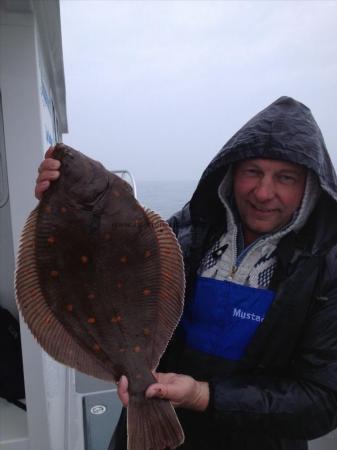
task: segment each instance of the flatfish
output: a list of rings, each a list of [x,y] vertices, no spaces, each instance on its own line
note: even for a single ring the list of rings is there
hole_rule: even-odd
[[[60,362],[92,376],[116,382],[123,374],[128,377],[130,398],[128,410],[128,450],[147,450],[174,449],[183,442],[184,435],[172,405],[166,400],[145,398],[144,393],[147,387],[155,381],[153,374],[178,322],[182,312],[185,281],[182,257],[178,242],[168,224],[152,211],[144,209],[133,196],[127,183],[107,170],[99,163],[63,144],[57,144],[52,157],[61,161],[60,178],[52,184],[37,207],[30,215],[23,230],[18,257],[16,277],[16,295],[19,308],[31,331],[41,346],[54,358]]]

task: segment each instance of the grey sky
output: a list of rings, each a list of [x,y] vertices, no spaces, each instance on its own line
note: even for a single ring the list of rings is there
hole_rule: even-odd
[[[69,134],[64,136],[64,142],[99,160],[108,168],[129,168],[138,180],[198,179],[207,164],[232,134],[257,112],[282,95],[290,95],[309,106],[322,130],[332,159],[337,166],[337,1],[162,1],[62,0],[61,5],[64,59],[66,79]]]

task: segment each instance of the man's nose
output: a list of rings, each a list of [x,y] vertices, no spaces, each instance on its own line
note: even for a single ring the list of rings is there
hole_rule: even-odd
[[[255,188],[254,192],[256,199],[260,202],[265,202],[270,200],[273,199],[274,195],[275,195],[274,186],[272,180],[264,179],[265,178],[261,179],[260,179],[258,184]]]

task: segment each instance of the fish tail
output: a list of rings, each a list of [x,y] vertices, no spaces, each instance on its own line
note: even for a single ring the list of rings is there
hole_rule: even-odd
[[[157,398],[153,398],[140,401],[137,399],[130,400],[127,417],[128,427],[128,450],[157,450],[174,449],[183,443],[184,439],[184,434],[174,409],[169,401]]]

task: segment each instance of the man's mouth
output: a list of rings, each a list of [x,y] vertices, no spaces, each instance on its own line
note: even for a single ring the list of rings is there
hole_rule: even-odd
[[[276,212],[279,210],[276,208],[268,208],[260,206],[250,203],[251,207],[255,210],[261,213],[271,213]]]

